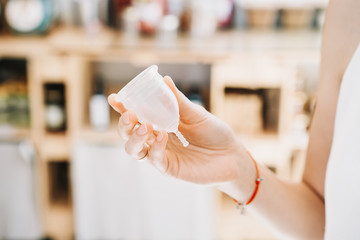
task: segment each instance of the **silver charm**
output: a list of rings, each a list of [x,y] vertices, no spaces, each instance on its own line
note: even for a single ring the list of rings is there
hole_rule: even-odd
[[[264,179],[260,177],[261,178],[259,178],[255,181],[260,182],[264,181]]]
[[[245,214],[246,212],[246,203],[238,203],[236,208],[239,210],[241,215]]]

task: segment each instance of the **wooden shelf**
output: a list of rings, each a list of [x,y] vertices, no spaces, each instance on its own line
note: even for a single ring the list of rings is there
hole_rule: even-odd
[[[255,9],[259,8],[264,9],[309,9],[322,8],[326,8],[328,4],[329,0],[305,0],[297,1],[277,0],[245,0],[241,1],[241,3],[244,8],[251,9]]]
[[[97,58],[101,57],[107,59],[116,58],[120,58],[137,63],[140,60],[145,61],[150,58],[154,63],[153,58],[164,61],[170,60],[174,58],[180,61],[191,62],[210,62],[222,60],[226,57],[246,51],[254,52],[255,48],[260,57],[264,52],[287,51],[293,52],[298,51],[302,53],[319,49],[321,40],[321,32],[313,30],[283,30],[279,31],[267,30],[242,30],[220,31],[208,38],[204,39],[193,39],[185,35],[180,35],[172,48],[161,48],[162,43],[157,42],[156,38],[145,38],[141,37],[136,40],[134,45],[130,46],[124,40],[124,36],[119,33],[105,29],[101,30],[96,36],[88,36],[82,29],[66,28],[59,28],[54,30],[48,35],[40,37],[6,36],[1,36],[0,41],[0,56],[44,56],[54,54],[79,54]]]
[[[72,208],[70,208],[67,206],[48,206],[46,215],[44,221],[45,234],[50,237],[61,240],[72,239],[74,238],[74,224]]]
[[[46,44],[46,37],[34,37],[12,36],[0,36],[0,57],[26,57],[30,58],[36,56],[49,54],[52,48]]]
[[[48,45],[60,52],[83,53],[98,54],[110,48],[115,37],[115,32],[108,29],[103,28],[95,36],[87,35],[84,29],[68,28],[57,28],[52,34],[47,37],[47,41]]]
[[[22,128],[14,127],[6,125],[7,126],[0,126],[0,141],[7,141],[5,142],[12,141],[18,141],[31,138],[31,129],[27,128]]]
[[[94,143],[99,144],[110,144],[108,145],[115,144],[121,144],[125,141],[121,139],[117,132],[117,130],[115,126],[113,126],[108,129],[103,131],[99,131],[95,130],[90,127],[86,127],[79,131],[78,133],[77,140]]]
[[[51,133],[47,133],[41,137],[37,142],[38,149],[40,149],[40,150],[39,154],[41,159],[45,161],[68,161],[70,158],[70,145],[68,136],[63,133],[57,133],[49,134]]]

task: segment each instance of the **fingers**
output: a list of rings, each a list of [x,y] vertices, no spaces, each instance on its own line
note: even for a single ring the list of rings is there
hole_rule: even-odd
[[[108,102],[110,106],[112,106],[113,109],[118,112],[122,114],[123,113],[127,110],[126,109],[122,103],[120,102],[116,102],[116,94],[112,93],[114,94],[109,95],[108,98]]]
[[[165,173],[168,171],[169,165],[168,159],[167,159],[165,154],[166,146],[168,139],[168,135],[166,131],[159,131],[156,135],[156,137],[154,141],[148,154],[148,159],[160,172]]]
[[[151,124],[147,123],[140,125],[137,118],[136,114],[131,111],[127,111],[123,104],[120,102],[115,102],[116,94],[112,94],[108,96],[108,102],[112,107],[116,111],[122,114],[119,119],[118,126],[118,132],[121,138],[127,141],[125,145],[125,151],[131,156],[136,159],[140,160],[147,156],[151,163],[163,173],[166,173],[168,166],[167,160],[165,156],[165,151],[168,138],[168,135],[166,131],[153,131]],[[173,84],[171,88],[172,91],[178,91],[178,93],[183,94],[177,90],[172,80],[168,77],[168,85]],[[184,96],[183,96],[186,100],[188,99]]]
[[[138,119],[136,115],[131,111],[127,111],[123,113],[119,119],[118,126],[118,133],[122,139],[123,138],[124,140],[128,140],[130,135],[131,135],[135,127],[138,123]]]
[[[127,141],[125,144],[125,151],[132,157],[138,160],[142,160],[146,157],[158,170],[163,173],[167,173],[169,166],[168,160],[165,155],[166,145],[168,140],[168,136],[167,132],[163,130],[159,131],[154,131],[151,123],[139,124],[136,116],[133,112],[129,111],[125,111],[122,115],[119,120],[119,124],[118,131],[120,136]]]
[[[148,153],[149,149],[148,150],[149,146],[146,143],[153,133],[153,129],[151,125],[152,124],[146,123],[145,124],[141,124],[138,128],[133,131],[125,145],[125,151],[131,156],[136,159],[141,159],[145,157]]]

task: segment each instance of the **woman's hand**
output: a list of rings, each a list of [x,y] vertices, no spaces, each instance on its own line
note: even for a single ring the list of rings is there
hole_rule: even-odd
[[[179,104],[180,119],[179,130],[190,143],[188,147],[184,147],[173,132],[169,134],[165,131],[154,131],[150,123],[146,123],[142,125],[138,126],[138,120],[136,114],[130,111],[127,111],[121,103],[115,101],[115,94],[111,94],[108,99],[110,105],[117,111],[122,114],[119,120],[118,129],[119,135],[127,141],[125,147],[127,153],[136,159],[140,159],[148,154],[147,159],[158,169],[163,173],[184,180],[201,184],[218,184],[232,181],[238,178],[239,168],[238,164],[241,157],[246,152],[241,144],[239,144],[233,132],[229,126],[208,112],[202,107],[193,103],[184,96],[176,87],[170,77],[166,77],[163,79],[175,95]]]

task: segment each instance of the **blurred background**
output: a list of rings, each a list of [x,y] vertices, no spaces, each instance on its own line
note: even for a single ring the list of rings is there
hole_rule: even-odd
[[[125,154],[122,140],[117,136],[116,126],[119,115],[110,109],[106,100],[106,95],[118,91],[143,69],[153,64],[159,65],[159,74],[172,76],[177,86],[192,101],[203,106],[232,127],[255,158],[267,166],[280,177],[292,181],[299,181],[302,175],[310,121],[314,103],[319,68],[321,33],[327,4],[326,0],[79,0],[0,0],[0,239],[147,239],[151,240],[242,239],[276,239],[269,229],[250,214],[240,215],[230,198],[210,187],[203,187],[164,177],[146,163],[136,163]]]

